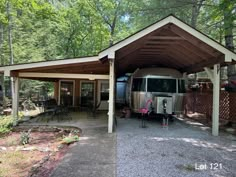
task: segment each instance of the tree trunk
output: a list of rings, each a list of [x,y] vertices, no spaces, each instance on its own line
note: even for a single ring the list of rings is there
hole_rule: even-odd
[[[4,31],[3,24],[0,23],[0,56],[1,66],[5,65],[4,64],[4,59],[2,53],[3,55],[3,49],[2,49],[4,37]],[[2,90],[2,94],[1,92],[2,96],[1,100],[3,107],[4,110],[6,108],[5,89],[5,81],[4,74],[1,74],[0,79]]]
[[[233,35],[233,29],[234,25],[233,20],[230,19],[229,16],[231,13],[224,12],[224,21],[225,37],[225,44],[226,48],[227,48],[232,51],[234,51]]]
[[[119,5],[118,3],[114,16],[113,20],[110,26],[111,30],[110,28],[110,37],[109,46],[112,46],[114,43],[115,30],[117,21],[117,17],[119,9],[120,3],[119,1]]]
[[[226,0],[227,1],[222,2],[221,7],[224,7],[220,10],[223,12],[224,16],[224,22],[225,40],[225,45],[229,50],[234,51],[233,35],[234,19],[232,16],[233,10],[233,8],[228,8],[231,6],[229,6],[231,2]],[[236,78],[236,65],[229,65],[227,69],[228,69],[227,72],[228,78],[228,82],[231,83],[231,80],[235,80]],[[231,113],[235,111],[235,110],[230,98],[229,102],[230,118],[228,124],[230,126],[232,126],[232,122],[233,118]]]
[[[198,15],[199,15],[200,11],[201,8],[203,3],[205,0],[201,0],[198,5],[198,0],[192,0],[192,11],[191,22],[191,26],[194,28],[196,28]],[[197,73],[195,73],[194,76],[194,81],[196,85],[197,83]]]
[[[192,0],[193,5],[192,6],[192,11],[191,22],[191,26],[194,28],[196,28],[197,18],[198,15],[197,10],[197,5],[195,1],[197,0]]]
[[[196,0],[192,0],[192,11],[191,22],[191,26],[194,28],[196,28],[197,21],[198,15],[199,17],[200,10],[203,4],[203,2],[206,0],[199,0],[201,1]]]
[[[225,44],[226,48],[227,48],[232,51],[234,51],[235,48],[234,47],[233,35],[234,21],[231,15],[231,10],[227,8],[226,4],[224,9],[220,9],[223,11],[224,15],[224,23],[225,39]],[[234,65],[229,65],[228,68],[228,77],[230,82],[231,78],[230,78],[233,74],[233,76],[235,80],[236,70],[236,66]],[[233,9],[232,10],[233,12]]]
[[[8,40],[9,44],[10,60],[10,65],[13,65],[14,63],[13,51],[12,40],[12,23],[11,8],[9,0],[7,3],[7,7],[6,11],[7,9],[8,25]],[[12,98],[14,97],[13,82],[13,78],[11,78],[11,92]]]

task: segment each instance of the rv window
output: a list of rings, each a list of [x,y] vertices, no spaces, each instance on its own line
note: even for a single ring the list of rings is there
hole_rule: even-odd
[[[145,91],[146,89],[146,79],[144,78],[134,78],[133,80],[132,91]]]
[[[185,85],[185,81],[183,80],[178,80],[178,92],[181,93],[186,93]]]
[[[148,92],[163,92],[176,93],[176,79],[163,79],[149,78],[148,81]]]

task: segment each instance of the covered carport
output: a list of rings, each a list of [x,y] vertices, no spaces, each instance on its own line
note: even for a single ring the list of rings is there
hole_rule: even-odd
[[[133,73],[137,68],[152,67],[167,67],[177,69],[185,75],[205,70],[206,71],[214,86],[213,91],[213,100],[212,135],[217,136],[219,132],[219,104],[220,82],[220,67],[231,64],[236,60],[236,54],[202,33],[191,27],[177,18],[171,15],[153,24],[131,36],[103,51],[99,54],[100,58],[107,56],[107,58],[115,62],[115,72],[116,76],[121,76],[126,73]],[[113,70],[109,69],[112,73]]]
[[[98,56],[45,62],[18,65],[1,67],[0,70],[4,72],[5,76],[10,76],[14,77],[15,93],[13,104],[14,116],[17,117],[18,93],[18,77],[29,78],[72,78],[76,77],[97,78],[105,78],[109,79],[109,96],[108,129],[109,134],[113,132],[115,105],[115,98],[114,94],[115,90],[115,81],[116,77],[124,75],[126,73],[133,73],[137,68],[152,67],[167,67],[176,69],[183,73],[184,75],[197,72],[204,70],[206,71],[214,86],[213,91],[213,100],[212,135],[217,136],[219,132],[219,103],[220,81],[220,66],[232,63],[232,61],[236,60],[236,54],[202,33],[194,29],[182,21],[171,15],[155,23],[140,31],[104,50],[99,53]]]

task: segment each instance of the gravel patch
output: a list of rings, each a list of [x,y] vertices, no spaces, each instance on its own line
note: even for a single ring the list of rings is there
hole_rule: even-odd
[[[218,137],[213,137],[209,132],[198,129],[177,121],[169,125],[168,129],[162,128],[159,122],[147,122],[147,128],[139,128],[140,121],[136,119],[118,119],[117,138],[117,177],[176,177],[180,176],[191,177],[225,176],[230,177],[236,177],[236,142],[222,136]],[[200,170],[200,165],[205,165],[206,169]],[[219,164],[218,169],[210,169],[211,167],[215,167]]]

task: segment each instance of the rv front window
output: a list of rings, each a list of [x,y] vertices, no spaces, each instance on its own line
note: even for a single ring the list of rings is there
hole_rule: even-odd
[[[176,93],[176,79],[165,79],[149,78],[148,81],[147,91],[150,92],[161,92],[172,93]]]
[[[132,91],[145,91],[146,89],[146,79],[144,78],[134,78],[133,81],[132,87]]]

